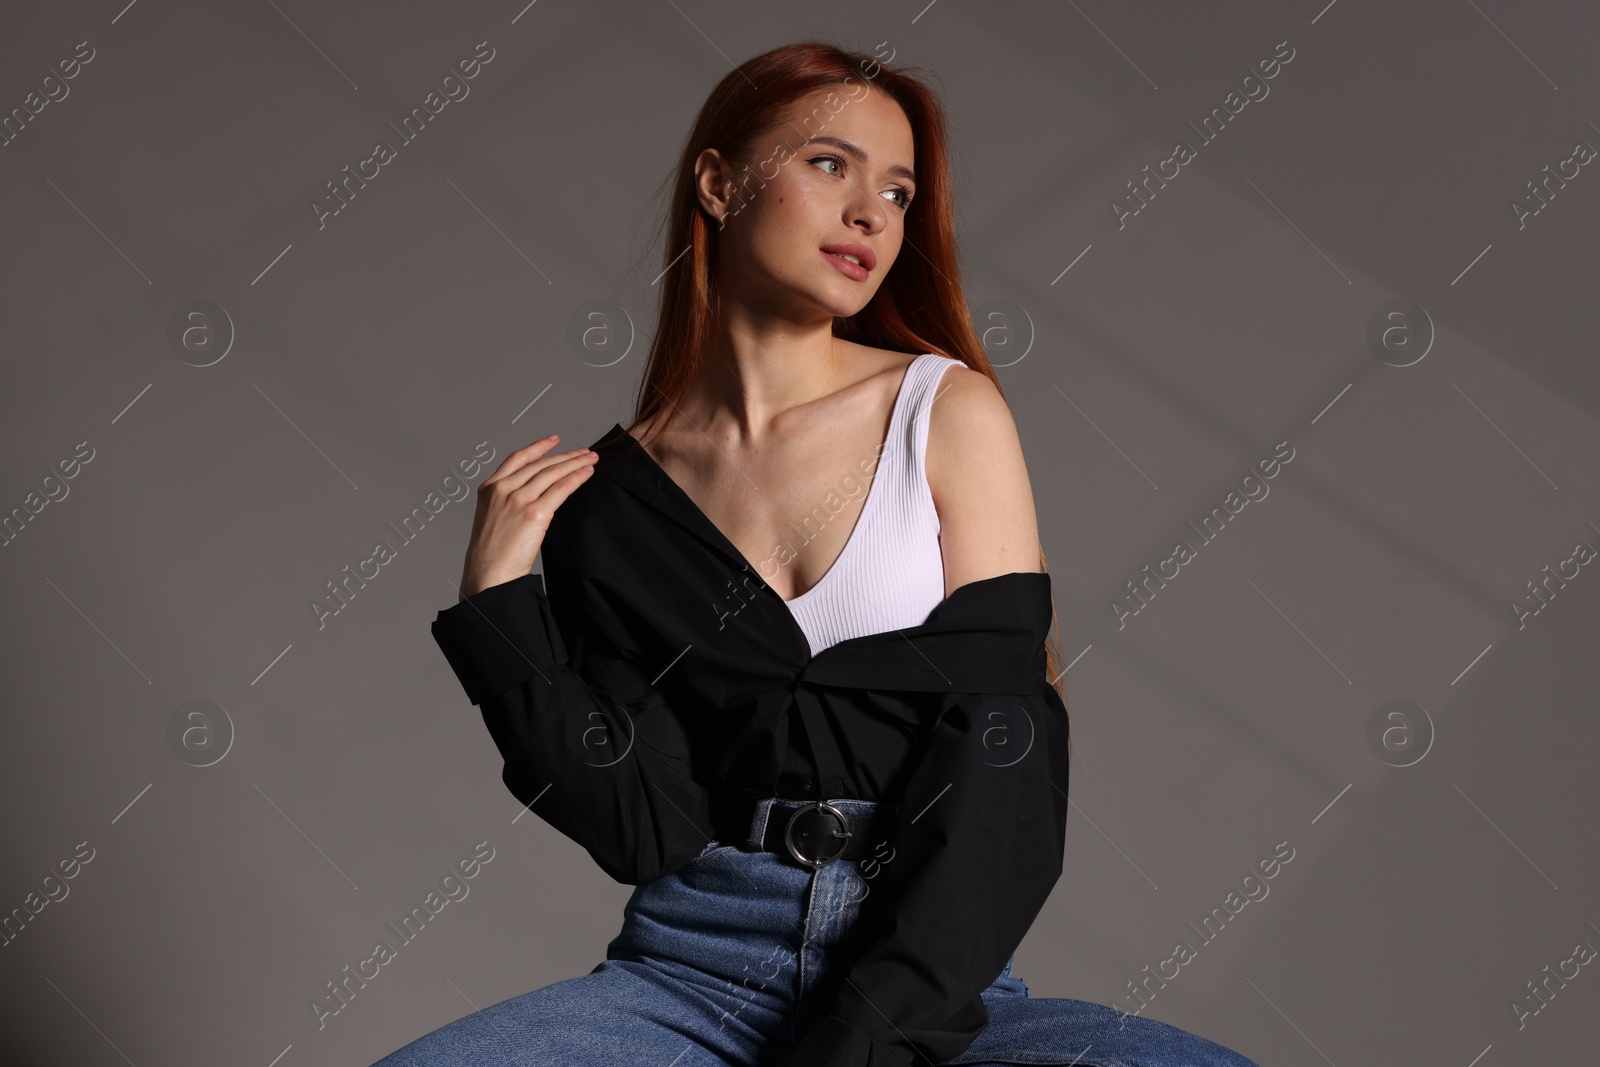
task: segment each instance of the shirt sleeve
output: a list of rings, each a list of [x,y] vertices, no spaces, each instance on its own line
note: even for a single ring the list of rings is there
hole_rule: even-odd
[[[998,978],[1043,906],[1062,871],[1067,813],[1067,716],[1058,691],[1047,687],[1040,695],[945,695],[942,711],[908,778],[892,829],[860,867],[868,890],[847,936],[854,959],[828,990],[814,1022],[776,1067],[906,1067],[941,1062],[965,1051],[989,1023],[980,993]]]
[[[582,665],[568,663],[567,645],[553,615],[541,575],[531,574],[488,588],[437,614],[431,632],[472,703],[476,705],[504,761],[503,782],[516,798],[560,832],[586,849],[610,878],[635,886],[670,872],[702,850],[712,836],[706,793],[691,775],[688,739],[674,710],[620,649],[588,641]]]

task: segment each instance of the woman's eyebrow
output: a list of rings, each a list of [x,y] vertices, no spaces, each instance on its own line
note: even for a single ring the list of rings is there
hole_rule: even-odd
[[[810,144],[819,143],[835,146],[865,165],[871,162],[868,154],[857,145],[841,138],[823,135],[811,138],[806,143]],[[914,184],[917,179],[913,170],[900,164],[895,164],[887,167],[888,173],[906,178]]]

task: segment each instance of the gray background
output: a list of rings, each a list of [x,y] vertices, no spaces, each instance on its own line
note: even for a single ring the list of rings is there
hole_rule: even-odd
[[[1018,955],[1033,994],[1116,1003],[1183,938],[1199,950],[1145,1010],[1271,1064],[1569,1064],[1592,1059],[1600,982],[1589,966],[1520,1027],[1509,1002],[1584,941],[1599,947],[1594,756],[1599,579],[1588,566],[1520,629],[1511,604],[1583,539],[1597,548],[1596,167],[1588,166],[1521,228],[1509,205],[1580,141],[1600,146],[1593,5],[1495,1],[1303,4],[726,4],[209,4],[113,3],[14,8],[0,40],[0,109],[10,112],[84,39],[97,55],[0,155],[5,235],[2,509],[9,514],[83,440],[95,456],[0,554],[7,617],[1,911],[15,909],[84,840],[95,856],[0,954],[1,1060],[18,1064],[364,1064],[473,1009],[591,969],[618,928],[627,893],[504,791],[498,754],[427,630],[454,593],[473,505],[453,502],[320,631],[308,604],[486,440],[497,457],[549,431],[582,446],[628,414],[653,316],[653,196],[706,92],[739,60],[813,34],[936,69],[952,121],[968,299],[986,324],[1027,455],[1057,602],[1078,746],[1065,874]],[[307,1002],[483,839],[497,851],[470,887],[320,1032]],[[320,231],[309,204],[483,40],[496,50],[470,88]],[[1295,459],[1125,627],[1109,605],[1153,565],[1283,440]],[[223,307],[235,333],[225,358],[197,368],[166,340],[173,314],[201,298]],[[1296,56],[1210,145],[1190,130],[1283,40]],[[1189,930],[1282,841],[1295,856],[1209,945]],[[1107,203],[1182,138],[1197,158],[1120,229]],[[590,300],[613,300],[637,331],[599,354],[568,346],[573,313]],[[196,768],[167,739],[174,710],[194,699],[224,708],[191,752],[233,735],[221,760]],[[1395,298],[1421,305],[1385,361],[1366,341],[1372,314]],[[1395,699],[1414,707],[1389,747],[1368,740],[1371,717]]]

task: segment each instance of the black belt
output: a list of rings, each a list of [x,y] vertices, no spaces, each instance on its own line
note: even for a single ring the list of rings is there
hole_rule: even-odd
[[[886,822],[878,813],[852,813],[821,801],[772,804],[768,815],[764,837],[760,845],[762,851],[788,855],[803,865],[816,869],[840,859],[859,860],[871,856],[877,843],[872,831]],[[728,804],[720,814],[719,839],[747,848],[757,800],[741,797]]]

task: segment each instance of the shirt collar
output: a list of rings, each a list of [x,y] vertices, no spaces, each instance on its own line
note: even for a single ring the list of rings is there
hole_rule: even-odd
[[[883,686],[911,690],[962,692],[1033,693],[1044,688],[1044,643],[1051,625],[1050,578],[1046,572],[1013,572],[965,584],[943,599],[919,626],[850,638],[825,648],[807,661],[799,677],[817,684],[862,688]],[[595,469],[648,506],[689,531],[736,568],[748,570],[771,594],[771,600],[805,648],[805,635],[786,604],[690,498],[617,423],[591,446],[601,457]]]
[[[590,447],[600,455],[596,470],[624,488],[640,500],[695,535],[720,554],[737,569],[747,571],[765,588],[767,584],[760,574],[694,502],[641,446],[637,446],[619,422]]]

